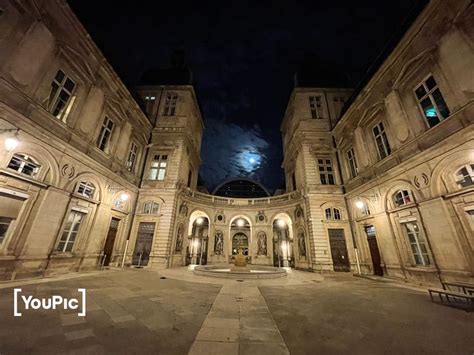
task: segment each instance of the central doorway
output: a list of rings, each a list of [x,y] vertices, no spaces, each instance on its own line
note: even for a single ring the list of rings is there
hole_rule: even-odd
[[[350,271],[350,265],[348,256],[346,243],[343,229],[328,229],[328,233],[333,263],[333,267],[334,271],[338,271],[345,272]]]
[[[367,239],[370,251],[373,267],[373,269],[374,275],[383,276],[383,269],[381,265],[381,259],[377,242],[376,235],[375,227],[372,225],[368,226],[365,226],[365,231],[367,235]]]
[[[189,249],[188,250],[190,263],[194,265],[207,265],[208,234],[209,230],[209,219],[206,217],[198,217],[193,223],[191,232]]]
[[[151,251],[155,226],[155,222],[140,222],[138,229],[138,233],[134,252],[132,261],[132,265],[141,267],[142,266],[148,266],[149,258]]]
[[[106,240],[103,251],[104,255],[103,266],[108,266],[110,263],[114,248],[114,245],[118,229],[120,221],[120,219],[116,218],[112,218],[109,228]]]

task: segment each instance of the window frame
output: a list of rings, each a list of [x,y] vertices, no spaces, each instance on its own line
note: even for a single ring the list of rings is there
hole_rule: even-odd
[[[398,190],[392,194],[392,201],[394,204],[395,208],[402,207],[414,203],[415,201],[412,194],[411,190],[407,189],[400,189]],[[401,199],[397,199],[397,195],[398,195],[401,194]],[[398,203],[398,201],[400,201],[403,203]]]
[[[48,103],[47,107],[49,112],[55,117],[61,121],[65,123],[74,102],[75,98],[75,93],[77,86],[76,82],[68,75],[62,69],[58,69],[50,84],[50,90],[48,98]],[[68,79],[73,85],[72,91],[66,88],[66,83]],[[64,102],[64,106],[55,114],[60,102]],[[63,92],[68,96],[67,100],[65,101],[60,97]],[[60,82],[57,78],[58,74],[61,72],[64,77]],[[53,96],[53,84],[57,85],[56,91]]]
[[[143,206],[142,213],[148,215],[155,215],[159,214],[160,209],[160,205],[158,202],[154,201],[147,201],[143,203]],[[149,210],[147,212],[147,208],[148,206]]]
[[[417,267],[418,266],[428,267],[431,266],[431,258],[424,235],[418,225],[418,221],[411,221],[409,222],[402,223],[407,242],[409,246],[409,250],[411,251],[411,257]],[[412,229],[411,231],[408,227],[408,225],[414,225],[417,227]],[[417,254],[421,258],[417,260]],[[414,246],[417,252],[413,251]],[[409,237],[412,236],[413,240]],[[423,253],[423,249],[425,250]]]
[[[428,128],[432,128],[436,126],[446,119],[450,117],[451,113],[442,93],[438,83],[431,72],[425,78],[414,87],[413,92],[418,107],[424,120],[424,121]],[[427,99],[428,99],[435,110],[437,118],[439,122],[435,123],[434,125],[430,125],[430,123],[427,117],[423,108],[422,102]],[[433,97],[433,93],[438,89],[440,96],[441,100],[443,101],[446,107],[447,112],[447,116],[442,115],[435,98]],[[420,99],[416,91],[422,86],[425,91],[425,93]],[[431,77],[436,85],[433,88],[429,89],[427,82]]]
[[[82,180],[84,181],[79,181],[76,186],[75,192],[79,195],[86,198],[90,199],[94,199],[97,189],[95,185],[95,184],[90,181],[86,180]],[[91,195],[85,194],[84,192],[88,190],[91,190]],[[82,192],[78,191],[82,188],[80,187],[84,187]]]
[[[458,189],[462,189],[472,187],[474,186],[474,163],[467,163],[462,166],[456,170],[455,175],[455,182],[458,188]],[[460,172],[464,169],[465,169],[467,174],[466,175],[462,174],[462,181],[459,176]],[[472,182],[466,185],[465,186],[461,185],[461,182],[467,181],[468,178]]]
[[[346,160],[346,164],[347,162],[350,177],[353,178],[357,177],[359,173],[359,169],[356,156],[355,153],[354,148],[351,146],[350,148],[346,150],[346,155],[345,153]]]
[[[176,116],[178,103],[178,99],[179,95],[176,93],[172,92],[168,92],[165,97],[164,100],[165,100],[163,110],[163,116]]]
[[[321,185],[336,185],[336,178],[332,158],[328,157],[318,157],[316,158],[317,162],[317,167],[320,181]],[[330,163],[327,163],[328,159]],[[331,180],[332,178],[332,182],[331,184]],[[327,169],[330,168],[330,170]]]
[[[26,176],[33,178],[35,178],[38,176],[42,166],[33,159],[29,154],[23,153],[13,153],[7,165],[7,168],[11,170],[15,171],[20,174]],[[20,163],[16,169],[10,166],[12,162],[15,158],[16,159],[20,161]],[[31,169],[32,173],[31,174],[25,173],[25,168],[28,164],[32,166],[35,166]],[[19,159],[18,156],[22,156]]]
[[[377,124],[373,125],[371,129],[379,159],[380,160],[382,160],[386,158],[391,155],[392,152],[388,138],[386,129],[385,125],[383,121],[379,121]],[[379,137],[382,144],[383,150],[384,155],[382,157],[382,154],[378,140],[379,139]],[[375,134],[375,128],[377,128],[379,132]]]
[[[7,226],[3,235],[0,234],[0,248],[3,246],[5,242],[8,238],[12,227],[16,219],[11,217],[0,216],[0,226]],[[8,223],[2,220],[9,220]]]
[[[109,116],[105,115],[102,123],[100,127],[99,134],[96,141],[96,146],[97,148],[105,153],[109,153],[110,151],[110,145],[111,139],[113,135],[116,124],[114,120],[112,120]],[[106,139],[105,143],[104,145],[102,144],[104,139]],[[109,124],[111,124],[111,127],[109,127]],[[108,135],[106,136],[107,131]],[[102,146],[103,145],[103,148],[101,148]]]
[[[133,140],[130,144],[127,158],[126,167],[128,171],[133,173],[135,170],[137,163],[139,155],[140,150],[138,144],[134,141]],[[135,147],[135,150],[132,149]]]
[[[329,207],[325,209],[325,214],[326,220],[333,221],[341,221],[342,219],[342,214],[340,209],[335,207]]]
[[[60,253],[73,253],[75,246],[81,231],[81,228],[85,220],[87,213],[75,210],[76,209],[70,209],[63,226],[61,230],[61,234],[57,244],[55,250]],[[71,222],[71,226],[66,230],[70,217],[72,213],[74,215]],[[74,216],[80,216],[80,220],[78,221],[75,220]],[[75,234],[73,239],[71,243],[71,237],[74,232]],[[70,250],[68,250],[68,245],[71,245]],[[74,230],[76,225],[78,226],[76,231]],[[66,238],[63,238],[66,232],[67,233]],[[61,243],[64,243],[63,247],[61,248]]]
[[[169,158],[169,154],[159,153],[153,155],[153,159],[151,160],[150,165],[148,177],[148,180],[155,181],[162,181],[166,180]],[[160,175],[160,173],[162,170],[164,174]],[[153,174],[153,171],[156,171],[156,174]],[[157,160],[156,157],[160,157]],[[156,176],[153,179],[152,176]],[[156,162],[156,166],[154,165]],[[162,158],[165,157],[167,158]]]
[[[323,95],[312,95],[308,97],[309,104],[311,116],[312,119],[325,119],[324,114],[323,99]]]

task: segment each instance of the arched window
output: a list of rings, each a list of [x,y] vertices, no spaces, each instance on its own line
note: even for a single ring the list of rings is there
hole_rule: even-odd
[[[397,207],[409,204],[413,202],[414,202],[413,198],[409,190],[400,190],[393,195],[393,200],[395,204],[396,208]]]
[[[326,209],[325,210],[326,220],[341,220],[341,214],[339,209],[335,208],[328,208]]]
[[[95,196],[94,195],[96,189],[95,185],[88,181],[82,181],[77,184],[76,192],[80,195],[91,199]]]
[[[469,186],[474,185],[474,164],[471,163],[464,166],[457,171],[456,176],[456,182],[460,188],[468,187]]]
[[[159,205],[157,202],[149,201],[147,202],[145,202],[143,206],[143,213],[146,214],[158,214],[159,210]]]
[[[22,174],[34,177],[38,173],[41,166],[32,159],[29,155],[23,154],[17,154],[19,153],[13,155],[8,165],[8,168],[16,171]]]

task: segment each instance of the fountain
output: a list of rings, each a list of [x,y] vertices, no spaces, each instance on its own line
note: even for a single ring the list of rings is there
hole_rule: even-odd
[[[234,265],[231,266],[227,265],[210,265],[196,266],[193,271],[196,275],[227,278],[244,279],[253,279],[276,278],[287,276],[287,273],[285,269],[268,266],[251,265],[247,265],[247,260],[241,249],[239,249],[238,254],[235,256]]]

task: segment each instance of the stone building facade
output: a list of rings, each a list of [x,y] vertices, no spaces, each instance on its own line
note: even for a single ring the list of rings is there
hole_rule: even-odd
[[[35,1],[1,1],[0,2],[0,151],[0,279],[31,277],[58,272],[68,272],[94,268],[100,263],[120,265],[133,217],[132,212],[138,195],[144,148],[148,143],[152,125],[65,2],[55,1],[39,4]],[[20,143],[15,147],[7,147],[5,141],[15,139]]]
[[[0,50],[4,59],[0,64],[0,222],[0,274],[7,279],[94,268],[100,265],[164,268],[195,264],[228,264],[240,249],[252,264],[284,266],[320,272],[347,271],[401,278],[415,282],[434,283],[440,280],[474,281],[474,132],[473,128],[474,56],[473,5],[468,1],[431,1],[362,88],[355,90],[326,87],[296,87],[292,92],[281,126],[284,152],[286,194],[260,198],[232,198],[197,192],[203,122],[192,84],[163,85],[158,82],[136,88],[144,104],[142,111],[90,38],[64,0],[55,0],[42,7],[31,1],[0,0]],[[13,147],[12,138],[20,143]]]

